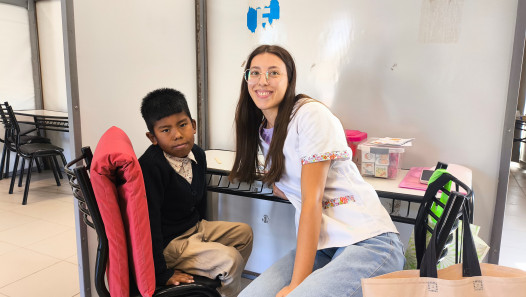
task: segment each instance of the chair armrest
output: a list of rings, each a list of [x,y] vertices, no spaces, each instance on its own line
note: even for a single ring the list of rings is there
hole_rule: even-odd
[[[38,125],[34,122],[22,121],[18,121],[18,122],[21,127],[21,131],[20,135],[26,135],[32,132],[37,131],[38,127]],[[31,127],[26,127],[28,126],[33,126]]]
[[[221,282],[218,278],[212,279],[205,277],[201,276],[193,275],[194,279],[194,283],[185,283],[178,285],[158,286],[155,291],[152,297],[165,297],[188,296],[196,296],[219,297],[221,296],[216,288],[221,287]],[[131,286],[131,292],[130,296],[135,297],[139,297],[141,296],[136,289],[136,286]]]
[[[198,293],[208,297],[220,297],[220,295],[216,288],[220,287],[221,283],[218,278],[212,279],[206,277],[194,275],[194,283],[186,284],[182,284],[175,286],[173,285],[157,287],[153,297],[165,297],[186,296],[187,292],[191,294],[188,296],[193,296]]]

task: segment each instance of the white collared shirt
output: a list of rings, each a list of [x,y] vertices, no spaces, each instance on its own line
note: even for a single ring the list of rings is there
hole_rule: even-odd
[[[394,232],[398,233],[388,213],[382,205],[374,188],[363,179],[356,166],[351,160],[352,152],[347,144],[343,128],[338,118],[324,105],[311,99],[303,99],[307,101],[300,100],[296,105],[295,110],[300,104],[304,103],[297,111],[290,121],[284,145],[283,152],[285,159],[285,169],[281,178],[275,185],[281,190],[296,209],[295,219],[297,232],[302,203],[301,192],[301,175],[302,165],[315,162],[330,160],[331,164],[327,177],[322,204],[322,215],[321,230],[318,242],[318,249],[347,246],[386,232]],[[263,155],[267,155],[269,146],[260,136],[260,140],[263,150]]]
[[[192,161],[196,163],[197,165],[197,162],[194,155],[190,150],[190,152],[187,157],[183,158],[181,158],[170,155],[163,151],[163,153],[165,157],[173,169],[181,176],[186,179],[190,185],[191,185],[193,176],[191,163]]]

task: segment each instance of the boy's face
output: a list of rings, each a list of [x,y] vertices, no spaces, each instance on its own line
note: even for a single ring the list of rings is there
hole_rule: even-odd
[[[154,123],[153,134],[147,131],[146,135],[154,145],[158,145],[165,152],[173,156],[182,158],[187,156],[193,147],[194,141],[194,136],[196,133],[196,124],[195,120],[191,120],[185,112],[181,112],[163,118]]]

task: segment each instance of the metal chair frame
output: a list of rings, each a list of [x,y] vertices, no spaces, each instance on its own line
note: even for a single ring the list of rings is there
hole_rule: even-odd
[[[57,186],[61,186],[59,178],[63,178],[56,156],[60,156],[60,157],[65,167],[67,162],[63,154],[63,149],[50,143],[24,143],[22,140],[23,135],[18,122],[11,106],[8,106],[7,109],[10,122],[12,126],[10,130],[10,135],[8,136],[14,138],[14,146],[16,150],[16,154],[10,186],[9,193],[12,194],[16,177],[16,170],[17,170],[20,157],[22,158],[20,169],[20,173],[18,186],[21,187],[24,172],[25,160],[29,159],[28,169],[22,204],[27,204],[27,200],[31,178],[33,162],[38,158],[48,159],[50,167],[53,172]]]
[[[443,212],[436,224],[430,240],[433,240],[435,244],[429,243],[430,248],[421,259],[421,263],[419,263],[419,268],[421,269],[420,274],[422,276],[428,275],[430,271],[434,271],[436,278],[436,266],[440,261],[438,255],[443,256],[444,250],[443,246],[444,242],[443,238],[451,238],[453,232],[458,231],[458,224],[459,220],[468,209],[469,211],[469,200],[466,195],[453,191],[452,190],[448,197],[448,201],[444,207]],[[435,263],[425,263],[426,261],[430,261],[432,258]],[[435,255],[429,255],[427,252],[433,252],[434,249]],[[459,263],[457,259],[455,263]]]
[[[452,221],[447,221],[448,226],[444,229],[444,225],[447,219],[442,220],[441,218],[446,211],[446,204],[442,203],[436,195],[439,190],[448,195],[448,202],[455,196],[463,196],[465,201],[465,206],[469,214],[468,218],[460,217],[462,219],[467,219],[471,223],[473,218],[474,193],[469,187],[452,175],[448,173],[444,173],[434,182],[441,187],[429,185],[419,209],[416,220],[414,231],[415,245],[417,260],[417,267],[420,268],[421,263],[426,247],[426,235],[428,231],[431,235],[436,227],[440,230],[437,235],[436,250],[438,263],[449,253],[446,247],[456,236],[455,255],[455,262],[459,263],[458,251],[460,250],[458,244],[458,219],[462,212],[458,211],[459,215]],[[439,205],[444,211],[440,218],[432,209],[433,205]],[[448,191],[444,186],[448,181],[452,181],[455,187],[455,191]],[[465,194],[459,194],[460,190],[464,190]],[[435,222],[431,222],[433,218]]]
[[[4,178],[9,176],[10,152],[16,153],[16,148],[14,143],[13,132],[12,133],[13,126],[10,118],[8,112],[9,103],[7,101],[0,104],[0,116],[2,120],[4,127],[4,139],[0,139],[0,141],[4,143],[0,166],[0,180]],[[20,123],[33,126],[35,127],[29,130],[22,133],[20,140],[22,144],[33,143],[50,143],[50,139],[39,135],[26,135],[31,132],[36,128],[36,123],[28,122],[18,122]],[[40,164],[37,161],[37,168],[38,172],[41,172]],[[13,173],[16,173],[16,170],[13,170]]]

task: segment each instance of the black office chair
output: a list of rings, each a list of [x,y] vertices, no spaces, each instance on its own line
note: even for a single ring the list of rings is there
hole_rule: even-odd
[[[440,177],[433,182],[429,184],[417,214],[414,231],[414,236],[417,264],[417,268],[420,268],[421,263],[426,247],[426,238],[427,233],[432,234],[435,227],[443,228],[440,224],[444,224],[447,220],[452,218],[441,219],[446,213],[446,204],[440,201],[440,197],[437,197],[437,194],[441,195],[439,191],[448,196],[448,201],[457,196],[463,196],[466,201],[466,207],[469,214],[469,218],[462,218],[468,220],[471,224],[473,220],[473,215],[474,195],[472,190],[462,182],[452,175],[448,173],[443,173]],[[452,242],[454,236],[456,237],[455,256],[455,262],[459,264],[458,252],[459,249],[458,244],[458,220],[452,222],[448,221],[446,222],[453,224],[449,227],[442,230],[448,230],[438,233],[436,245],[437,258],[438,264],[447,255],[448,250],[446,245]],[[452,181],[451,189],[455,190],[448,191],[445,185]],[[442,209],[442,215],[438,216],[436,210],[437,207]],[[466,194],[459,194],[460,190]]]
[[[18,122],[14,114],[12,107],[7,106],[8,116],[12,126],[11,135],[14,140],[14,143],[16,154],[13,171],[16,172],[20,156],[22,159],[20,170],[19,182],[18,186],[21,188],[24,171],[25,161],[27,158],[29,162],[22,205],[27,204],[27,200],[31,178],[31,175],[34,161],[38,158],[47,159],[52,170],[58,187],[60,183],[59,177],[62,178],[62,174],[58,165],[57,156],[59,156],[65,166],[67,163],[63,153],[63,149],[50,143],[28,143],[24,144],[22,141],[22,133]],[[12,175],[9,193],[12,195],[16,176],[14,172]]]
[[[105,275],[109,252],[109,248],[108,239],[105,230],[104,223],[101,216],[89,176],[88,169],[91,165],[92,153],[90,147],[83,147],[81,156],[67,164],[65,169],[74,197],[78,199],[79,208],[83,214],[83,219],[85,223],[96,231],[98,239],[98,245],[96,258],[95,277],[95,286],[98,294],[102,297],[111,297],[105,282]],[[221,296],[216,289],[221,286],[221,282],[217,279],[213,280],[205,277],[194,275],[194,283],[188,284],[181,284],[177,286],[161,286],[156,288],[153,297],[219,297]],[[130,296],[140,296],[137,289],[134,286],[133,277],[130,277]],[[77,165],[73,168],[74,165],[83,161],[87,165]]]
[[[0,166],[0,180],[9,175],[10,152],[16,153],[15,140],[12,135],[14,135],[12,131],[13,127],[12,123],[8,114],[8,107],[10,106],[8,102],[3,102],[5,103],[0,103],[0,115],[5,130],[4,133],[4,139],[0,139],[0,142],[4,143]],[[22,123],[30,126],[29,130],[21,132],[20,140],[21,144],[36,143],[50,143],[50,139],[42,136],[36,135],[28,135],[26,134],[36,130],[36,124],[29,122],[19,122],[20,125]],[[39,172],[42,171],[38,162],[37,163],[37,168]],[[13,170],[13,173],[16,173],[16,170]]]

